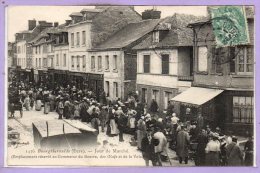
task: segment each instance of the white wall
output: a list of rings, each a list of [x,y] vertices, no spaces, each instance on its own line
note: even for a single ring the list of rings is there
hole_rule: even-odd
[[[169,54],[169,74],[172,75],[177,75],[178,71],[177,67],[178,59],[178,50],[176,49],[171,49],[173,50],[167,49],[169,50],[152,50],[142,51],[138,51],[137,58],[137,62],[138,66],[137,71],[139,73],[143,73],[143,56],[146,55],[150,55],[150,73],[153,74],[161,74],[162,72],[162,61],[160,55],[163,54]]]
[[[124,52],[122,51],[101,51],[97,52],[89,52],[88,56],[89,64],[89,69],[91,66],[91,57],[94,56],[95,58],[95,69],[93,70],[90,69],[90,73],[103,74],[104,74],[104,87],[106,91],[106,81],[110,82],[109,83],[109,91],[110,95],[109,99],[116,99],[114,95],[113,83],[116,82],[118,83],[118,97],[120,98],[125,95],[124,94],[123,84],[124,78]],[[101,56],[102,58],[102,68],[100,71],[98,68],[98,56]],[[116,55],[117,57],[117,70],[115,70],[113,69],[114,65],[113,56]],[[109,69],[105,69],[106,65],[106,56],[109,56]]]
[[[58,46],[55,46],[54,49],[54,60],[53,64],[55,69],[62,70],[69,70],[70,61],[69,60],[69,46],[67,45],[60,46],[62,45]],[[64,61],[63,57],[65,53],[66,57],[66,66],[64,66]],[[56,62],[57,60],[56,58],[58,54],[59,56],[59,65],[57,66]]]
[[[91,22],[87,21],[84,21],[71,26],[68,26],[68,32],[69,50],[70,52],[87,51],[90,47],[91,49],[91,33],[90,29],[91,27]],[[84,31],[86,32],[86,36],[85,45],[82,44],[82,31]],[[80,38],[80,43],[81,44],[77,45],[77,32],[79,32]],[[72,46],[71,35],[71,33],[74,33],[74,46]]]
[[[152,50],[138,51],[137,54],[137,84],[139,84],[155,86],[171,88],[181,88],[181,90],[185,90],[185,89],[190,87],[191,86],[191,82],[184,82],[178,81],[178,75],[185,75],[189,76],[189,72],[190,68],[188,65],[187,61],[189,60],[189,49],[181,49],[181,54],[177,48],[174,49],[158,50]],[[162,54],[169,54],[169,74],[162,74],[162,60],[160,56]],[[143,59],[144,55],[150,55],[150,73],[142,73],[144,72],[143,65]]]
[[[17,65],[21,66],[22,69],[25,69],[26,67],[26,48],[27,44],[26,46],[26,41],[24,40],[22,41],[17,42]],[[19,46],[20,48],[20,52],[18,52]]]

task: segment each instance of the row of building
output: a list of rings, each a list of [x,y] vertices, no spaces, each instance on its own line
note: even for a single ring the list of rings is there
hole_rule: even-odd
[[[9,55],[12,59],[12,69],[17,78],[37,83],[46,82],[51,86],[60,85],[74,85],[80,88],[89,88],[98,93],[105,91],[107,98],[112,100],[119,98],[126,100],[130,92],[137,92],[141,101],[150,105],[152,99],[156,100],[161,111],[166,109],[169,102],[173,102],[177,113],[181,115],[187,114],[187,107],[191,110],[191,115],[196,116],[198,112],[202,113],[209,124],[220,127],[226,131],[231,131],[235,128],[238,134],[246,133],[245,128],[249,133],[253,131],[254,113],[254,10],[250,7],[246,7],[246,14],[250,38],[250,43],[244,46],[216,48],[210,17],[198,17],[191,15],[177,14],[161,19],[159,10],[146,10],[140,15],[130,6],[99,6],[94,9],[86,9],[70,14],[71,19],[60,25],[56,21],[54,24],[44,21],[29,20],[28,25],[28,30],[17,33],[15,43],[8,44],[10,48]]]

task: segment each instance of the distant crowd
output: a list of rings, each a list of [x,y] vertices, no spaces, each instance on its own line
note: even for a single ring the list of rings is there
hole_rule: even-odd
[[[113,101],[107,99],[104,90],[97,98],[95,93],[89,89],[80,89],[69,85],[65,87],[59,86],[51,89],[43,85],[37,86],[31,83],[13,82],[9,86],[9,90],[8,94],[10,118],[14,118],[16,110],[20,112],[20,116],[23,117],[23,111],[29,111],[34,110],[39,111],[43,110],[43,114],[49,114],[49,112],[57,112],[58,119],[76,119],[92,126],[99,133],[105,133],[110,137],[118,136],[120,142],[124,142],[124,134],[128,134],[132,135],[130,144],[137,147],[142,153],[147,166],[151,162],[153,166],[162,166],[164,162],[168,161],[172,164],[168,154],[170,149],[176,152],[180,164],[184,163],[187,164],[189,160],[193,160],[197,166],[252,166],[253,162],[254,144],[252,136],[249,136],[247,141],[245,142],[243,150],[238,146],[238,137],[224,135],[219,127],[213,129],[205,123],[204,117],[199,113],[195,121],[180,121],[181,115],[177,115],[174,111],[174,106],[170,101],[166,112],[160,113],[158,108],[158,103],[153,99],[149,106],[138,99],[138,95],[134,93],[128,95],[128,99],[124,102],[119,98]]]

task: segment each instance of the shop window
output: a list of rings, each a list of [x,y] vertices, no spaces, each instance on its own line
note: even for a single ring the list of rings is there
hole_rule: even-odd
[[[208,51],[206,46],[201,46],[203,47],[198,47],[198,71],[201,72],[207,72],[208,68]]]
[[[236,123],[253,123],[253,118],[254,112],[253,107],[254,109],[254,98],[252,97],[244,97],[234,96],[233,99],[233,122]]]

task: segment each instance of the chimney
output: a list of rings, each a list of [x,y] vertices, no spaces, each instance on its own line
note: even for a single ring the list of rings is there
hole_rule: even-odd
[[[33,30],[36,26],[36,21],[34,18],[33,20],[29,20],[28,23],[28,29],[29,31]]]
[[[146,10],[143,12],[142,13],[142,18],[143,20],[152,19],[160,19],[161,15],[161,11],[157,11],[157,10],[152,9],[150,10]]]
[[[38,21],[39,26],[40,25],[43,25],[47,22],[45,21]]]
[[[65,26],[68,26],[71,22],[73,20],[65,20]]]
[[[54,27],[58,27],[59,23],[58,22],[54,22]]]

